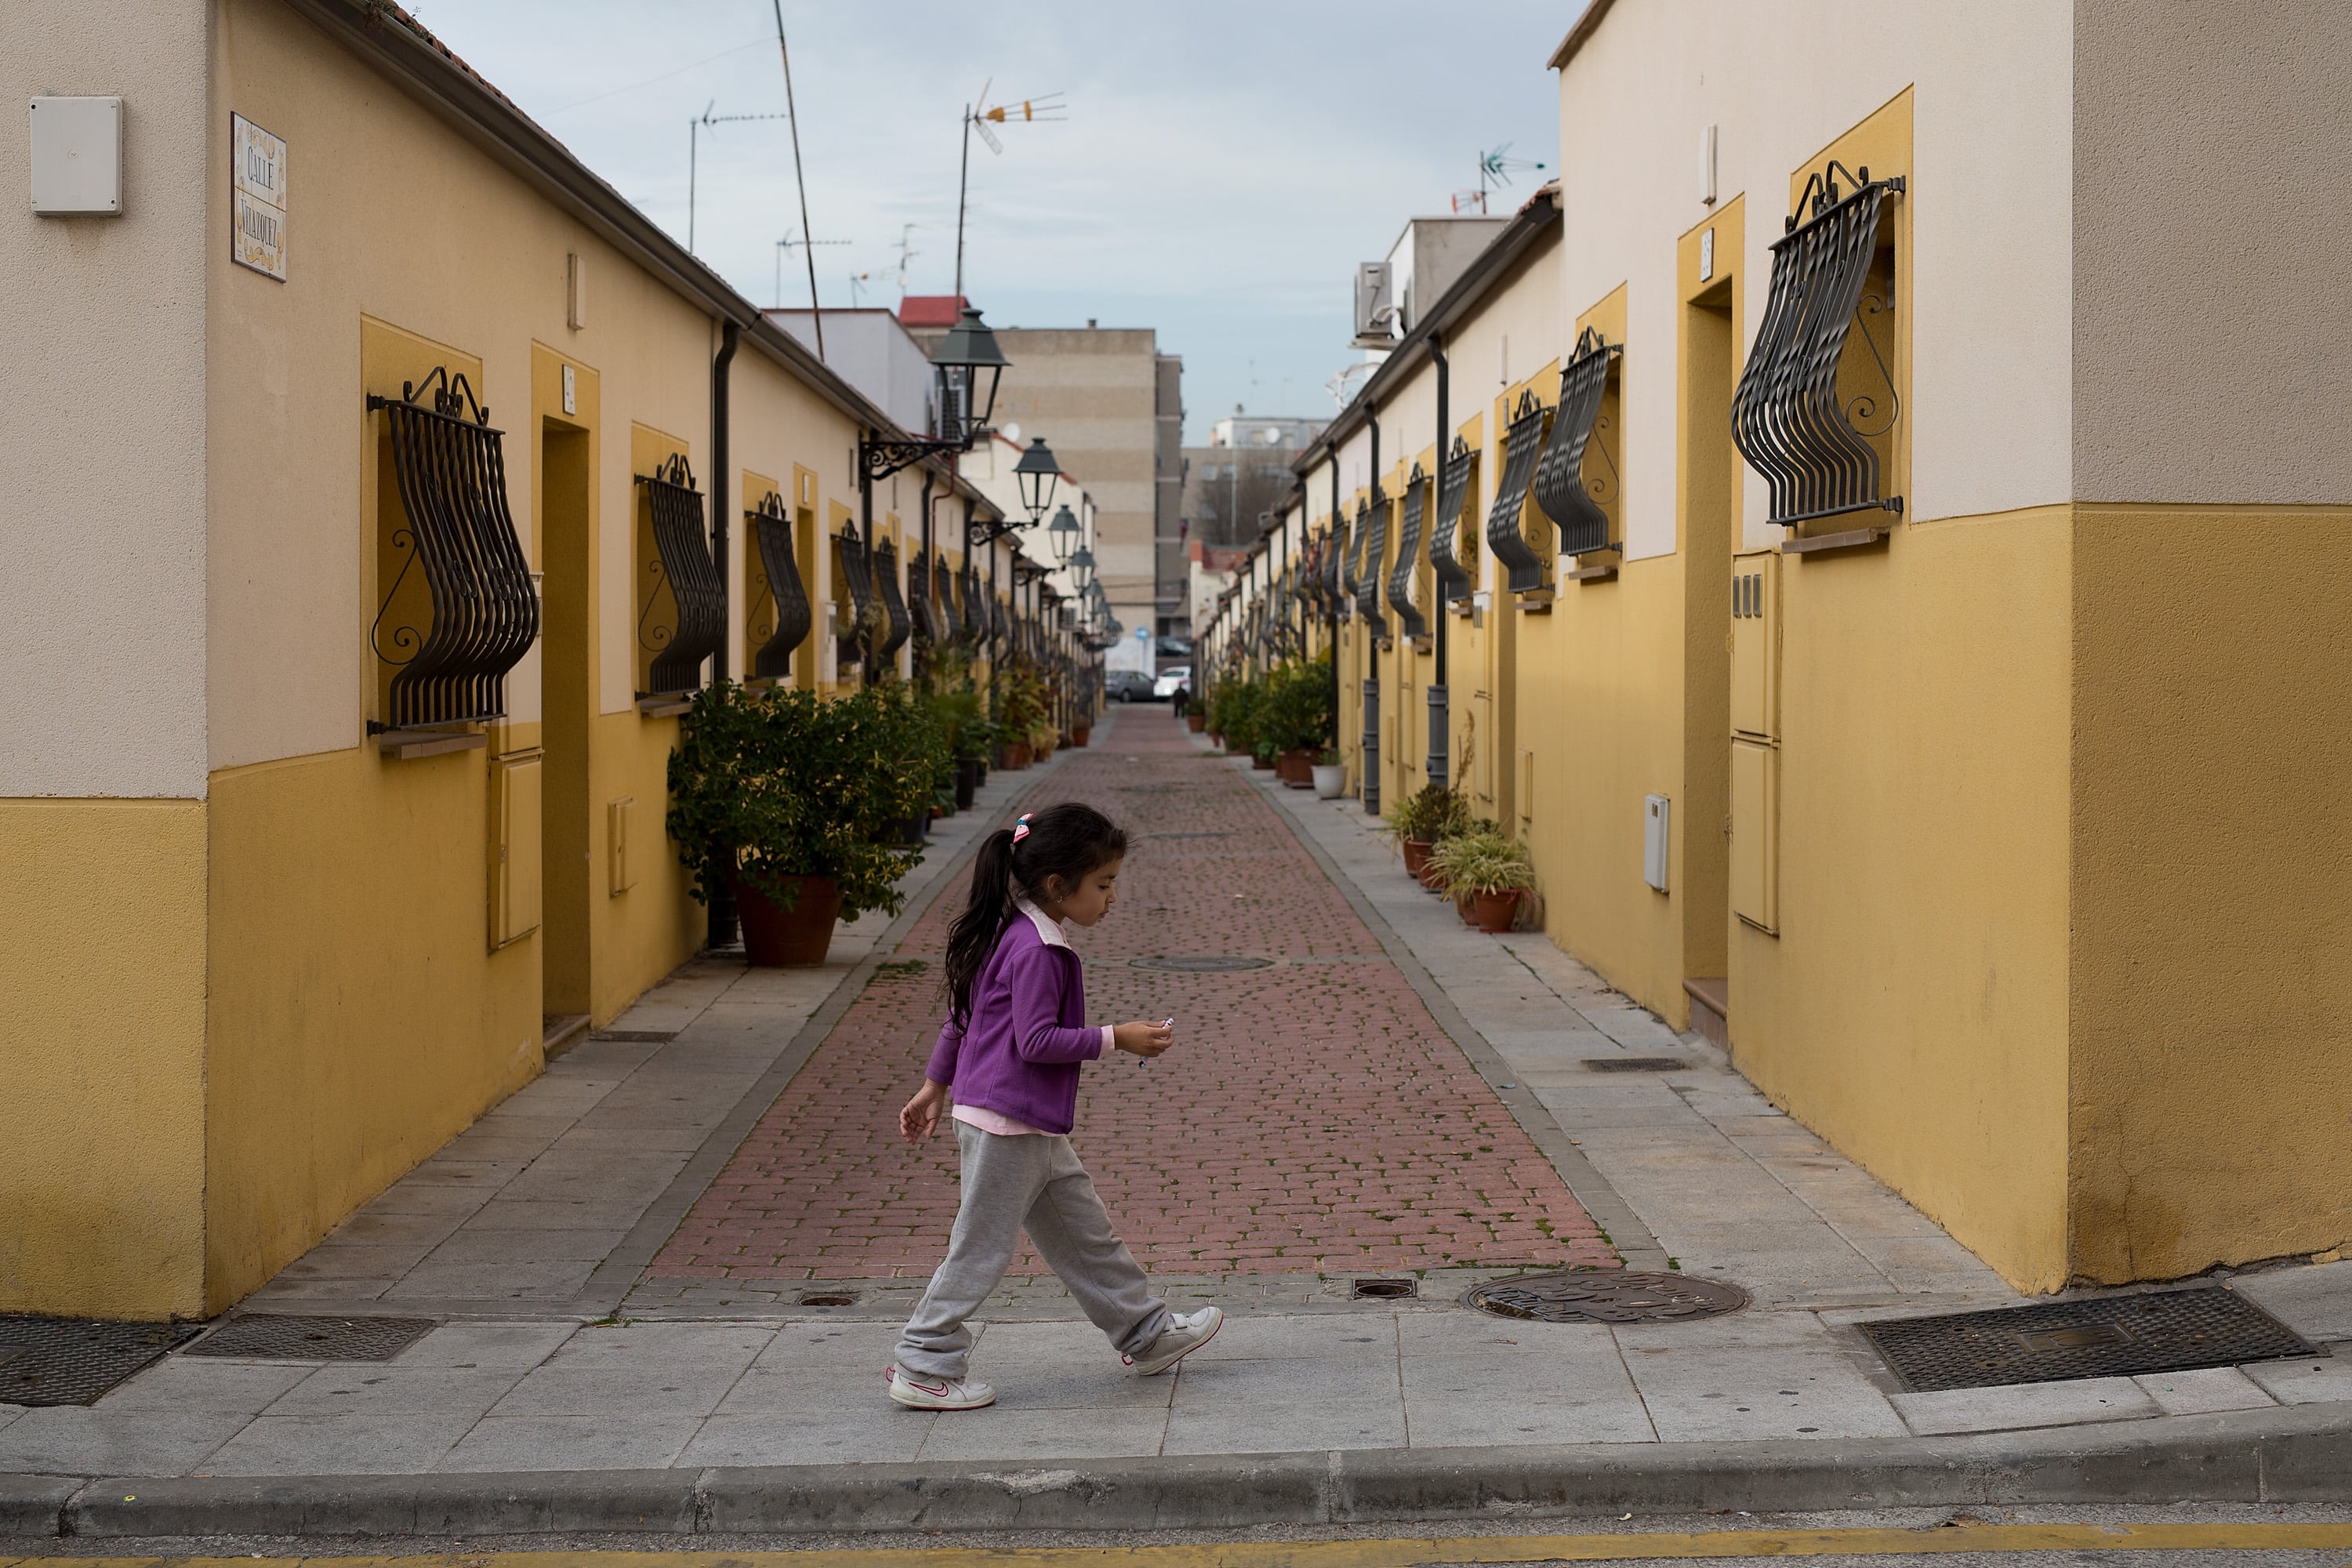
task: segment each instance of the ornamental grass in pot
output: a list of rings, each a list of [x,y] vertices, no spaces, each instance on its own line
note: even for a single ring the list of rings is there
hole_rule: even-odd
[[[1206,704],[1197,698],[1188,700],[1184,711],[1185,720],[1189,732],[1202,733],[1207,728],[1208,711]]]
[[[940,730],[908,694],[889,688],[866,689],[829,701],[792,687],[751,689],[724,681],[698,692],[669,761],[667,826],[692,879],[691,896],[707,904],[723,878],[732,881],[750,962],[761,967],[822,963],[835,922],[877,908],[896,914],[906,901],[896,883],[922,858],[920,844],[908,842],[907,824],[922,822],[929,801],[950,775],[949,749]]]
[[[1475,910],[1476,925],[1483,932],[1496,933],[1512,930],[1521,895],[1536,886],[1532,863],[1526,847],[1504,835],[1498,827],[1485,824],[1478,829],[1452,836],[1435,847],[1431,855],[1432,866],[1443,878],[1458,902],[1467,900]]]
[[[1467,802],[1457,791],[1433,784],[1410,795],[1391,814],[1383,830],[1400,846],[1408,874],[1420,880],[1433,847],[1439,839],[1462,833],[1472,822]]]

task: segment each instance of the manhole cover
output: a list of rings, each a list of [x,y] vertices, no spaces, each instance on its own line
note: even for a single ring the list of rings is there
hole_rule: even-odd
[[[439,1325],[437,1320],[410,1317],[337,1318],[256,1314],[233,1319],[181,1353],[194,1356],[325,1362],[388,1362]]]
[[[1272,966],[1274,961],[1265,958],[1214,955],[1195,956],[1155,956],[1130,960],[1132,967],[1170,972],[1201,973],[1250,971]]]
[[[1689,1064],[1683,1059],[1664,1057],[1622,1057],[1605,1058],[1582,1058],[1582,1064],[1588,1070],[1595,1072],[1669,1072],[1687,1069]]]
[[[1924,1318],[1862,1322],[1858,1325],[1909,1391],[1920,1392],[2165,1372],[2326,1354],[2239,1294],[2215,1286]]]
[[[1411,1278],[1367,1278],[1352,1280],[1351,1297],[1359,1299],[1412,1299],[1417,1295],[1417,1281]]]
[[[804,1294],[798,1298],[798,1305],[808,1307],[842,1307],[855,1305],[857,1297],[853,1293],[838,1292],[815,1292]]]
[[[1748,1293],[1734,1285],[1672,1273],[1623,1273],[1613,1270],[1521,1276],[1475,1287],[1463,1298],[1466,1304],[1496,1315],[1544,1321],[1662,1322],[1693,1321],[1738,1311],[1748,1304]]]
[[[132,1323],[21,1316],[0,1316],[0,1404],[27,1406],[88,1405],[200,1331],[201,1325]]]

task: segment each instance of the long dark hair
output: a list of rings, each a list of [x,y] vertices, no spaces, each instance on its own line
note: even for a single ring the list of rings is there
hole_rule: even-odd
[[[1021,896],[1038,905],[1050,900],[1055,881],[1065,895],[1077,887],[1086,876],[1126,855],[1128,835],[1098,811],[1079,802],[1062,802],[1019,819],[1024,832],[1001,828],[988,836],[978,851],[967,904],[950,928],[945,962],[953,1018],[960,1026],[970,1019],[972,986],[994,948]]]

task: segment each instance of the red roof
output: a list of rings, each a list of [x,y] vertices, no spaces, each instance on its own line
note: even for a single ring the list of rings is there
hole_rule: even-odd
[[[949,328],[955,324],[962,309],[968,302],[963,296],[909,296],[903,297],[898,310],[898,318],[902,325],[909,329]]]

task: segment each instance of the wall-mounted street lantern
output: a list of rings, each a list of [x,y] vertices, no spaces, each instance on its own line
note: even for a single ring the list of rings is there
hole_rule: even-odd
[[[937,432],[930,437],[901,440],[866,439],[860,444],[861,464],[868,480],[885,478],[927,458],[968,452],[988,430],[1002,374],[1008,363],[977,309],[966,305],[931,358],[937,397]]]
[[[1015,474],[1024,505],[1028,511],[1030,526],[1042,520],[1052,500],[1059,475],[1058,464],[1043,437],[1034,437],[1015,466]]]
[[[1073,551],[1078,544],[1084,530],[1066,502],[1047,526],[1048,539],[1054,558],[1057,564],[1067,564],[1071,562]]]
[[[1095,585],[1095,562],[1091,550],[1081,544],[1071,555],[1067,563],[1071,573],[1073,586],[1083,595]]]

